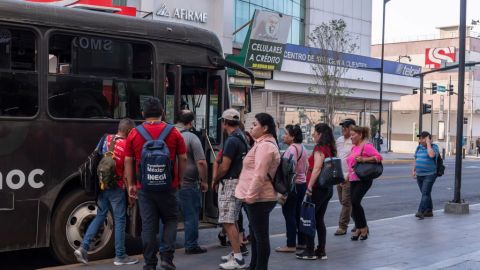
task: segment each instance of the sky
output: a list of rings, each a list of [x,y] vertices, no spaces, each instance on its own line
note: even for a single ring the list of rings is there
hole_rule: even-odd
[[[422,38],[431,37],[438,33],[437,27],[446,26],[458,25],[460,18],[460,0],[390,0],[386,5],[385,42],[395,42]],[[380,44],[382,31],[382,6],[383,0],[372,0],[372,44]],[[480,0],[467,0],[467,26],[471,24],[472,19],[480,20]],[[472,31],[480,33],[480,24],[472,28]]]

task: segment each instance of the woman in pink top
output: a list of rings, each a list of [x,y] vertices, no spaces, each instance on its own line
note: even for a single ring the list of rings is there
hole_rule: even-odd
[[[303,145],[303,133],[299,125],[287,125],[285,128],[286,132],[283,141],[289,145],[283,156],[288,157],[292,156],[292,160],[296,160],[296,167],[295,190],[288,195],[285,202],[282,207],[282,212],[286,222],[286,231],[287,241],[286,246],[276,248],[275,251],[280,252],[295,252],[297,248],[305,248],[306,244],[304,235],[299,231],[300,217],[300,211],[307,187],[306,180],[306,174],[308,166],[308,155],[307,151]]]
[[[364,179],[360,180],[353,170],[354,165],[358,162],[369,162],[373,163],[382,161],[382,157],[372,144],[368,143],[367,141],[369,133],[369,128],[356,126],[351,129],[351,138],[353,145],[351,152],[347,159],[348,169],[348,175],[347,177],[351,185],[352,216],[355,222],[356,231],[352,235],[351,240],[355,241],[359,239],[362,240],[367,240],[369,232],[365,215],[364,210],[361,204],[361,201],[372,185],[373,179]]]
[[[250,269],[260,270],[264,270],[268,269],[268,261],[270,253],[269,230],[269,219],[270,213],[276,204],[277,194],[269,177],[274,177],[278,166],[280,162],[280,155],[277,143],[275,123],[272,116],[266,113],[260,113],[255,116],[255,120],[252,124],[250,133],[256,142],[252,149],[248,152],[243,161],[243,166],[235,192],[235,197],[245,202],[249,220],[252,254],[250,264]]]

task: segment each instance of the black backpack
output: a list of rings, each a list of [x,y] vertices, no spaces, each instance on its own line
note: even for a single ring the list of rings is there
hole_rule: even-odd
[[[289,157],[285,157],[285,153],[281,155],[280,161],[279,165],[273,178],[269,173],[268,176],[274,187],[275,191],[283,195],[287,195],[293,191],[295,187],[294,183],[296,175],[296,162],[291,153]],[[273,142],[269,141],[271,143],[275,145]],[[280,152],[278,146],[276,146],[279,151]]]
[[[436,160],[436,173],[438,177],[440,177],[444,175],[445,169],[444,163],[442,158],[440,154],[438,154],[438,156]]]

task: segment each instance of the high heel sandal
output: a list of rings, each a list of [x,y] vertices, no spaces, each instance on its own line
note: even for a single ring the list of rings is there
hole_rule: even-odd
[[[358,228],[355,233],[356,234],[352,234],[351,239],[353,241],[357,241],[359,238],[361,234],[361,232]]]
[[[368,239],[369,232],[369,228],[367,226],[366,233],[365,235],[361,234],[360,235],[360,240],[361,240],[363,241]]]

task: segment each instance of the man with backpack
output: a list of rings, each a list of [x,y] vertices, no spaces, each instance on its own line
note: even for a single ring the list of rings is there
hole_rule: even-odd
[[[443,161],[440,156],[438,145],[431,143],[431,136],[429,132],[423,131],[419,136],[419,144],[415,152],[415,165],[412,173],[413,177],[417,179],[417,183],[422,194],[422,197],[416,214],[414,215],[419,219],[424,219],[424,217],[433,217],[433,207],[431,195],[432,188],[435,181],[438,176],[442,176],[444,171]]]
[[[249,252],[244,245],[242,253],[238,230],[236,223],[241,207],[241,201],[235,198],[235,191],[242,168],[243,158],[248,151],[248,144],[244,135],[240,128],[240,113],[234,109],[226,109],[223,113],[221,118],[223,131],[229,135],[224,142],[222,152],[222,156],[218,163],[218,169],[211,186],[214,190],[218,188],[218,201],[219,217],[218,222],[222,224],[232,246],[232,253],[222,257],[224,263],[220,264],[220,269],[241,269],[246,267],[243,256]]]
[[[113,134],[107,135],[102,138],[97,146],[97,152],[103,156],[97,168],[98,178],[98,183],[100,191],[97,202],[97,215],[90,224],[85,234],[80,248],[74,251],[75,258],[81,263],[88,264],[88,252],[90,243],[97,233],[99,229],[104,223],[110,206],[113,214],[115,230],[115,252],[116,256],[114,260],[114,265],[128,265],[137,263],[138,259],[127,256],[125,252],[125,240],[126,210],[127,206],[125,190],[127,185],[124,176],[124,161],[125,155],[124,151],[125,147],[126,139],[131,130],[135,127],[135,123],[130,119],[126,118],[119,121],[117,134]]]
[[[187,148],[187,163],[186,168],[179,192],[178,197],[180,208],[184,219],[185,229],[185,254],[199,254],[207,252],[205,248],[198,246],[199,215],[201,206],[201,194],[208,191],[207,172],[207,164],[203,148],[200,140],[197,135],[191,132],[193,126],[194,114],[188,110],[182,110],[179,115],[178,121],[176,125],[177,130],[181,132]]]
[[[145,263],[144,270],[155,270],[158,260],[156,254],[158,250],[157,237],[160,218],[164,226],[162,239],[166,247],[161,253],[161,266],[165,269],[170,270],[177,269],[173,263],[177,228],[178,207],[176,196],[176,191],[184,174],[187,159],[185,142],[180,132],[172,126],[162,121],[163,108],[158,98],[150,97],[143,102],[142,111],[145,122],[133,129],[127,139],[126,144],[125,172],[129,183],[129,197],[138,199],[142,222],[142,240]],[[136,171],[136,178],[133,176]]]

